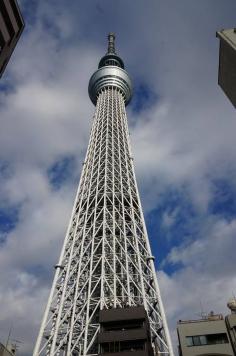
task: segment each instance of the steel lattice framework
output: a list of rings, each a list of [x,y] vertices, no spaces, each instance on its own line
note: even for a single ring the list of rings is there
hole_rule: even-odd
[[[96,109],[86,156],[83,166],[81,178],[68,229],[55,275],[49,298],[34,351],[34,356],[85,355],[99,354],[97,336],[99,332],[98,312],[102,308],[119,308],[138,305],[143,305],[147,312],[150,324],[153,344],[156,354],[173,355],[171,343],[159,290],[154,264],[154,258],[151,253],[135,177],[134,168],[129,139],[128,127],[125,106],[131,97],[131,85],[126,72],[122,69],[123,61],[112,51],[111,44],[114,48],[114,35],[109,34],[110,49],[90,81],[90,96],[96,103]],[[105,75],[106,84],[100,85],[101,80],[104,84],[104,68],[115,73]],[[126,80],[126,87],[122,87],[122,78]],[[118,58],[118,62],[108,62]],[[102,76],[97,74],[102,70]]]

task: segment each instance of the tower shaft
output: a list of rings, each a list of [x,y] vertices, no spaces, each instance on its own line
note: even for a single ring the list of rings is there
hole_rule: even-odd
[[[90,355],[100,353],[99,345],[97,340],[100,328],[99,319],[99,310],[114,308],[124,308],[143,305],[148,316],[150,327],[152,344],[157,354],[173,355],[169,334],[158,286],[154,265],[154,259],[151,253],[137,187],[134,171],[133,160],[130,147],[128,127],[125,107],[126,99],[124,92],[119,86],[106,85],[98,92],[95,112],[88,149],[82,171],[80,183],[74,205],[70,222],[59,262],[57,266],[53,284],[33,355],[38,356],[44,355],[53,356]]]

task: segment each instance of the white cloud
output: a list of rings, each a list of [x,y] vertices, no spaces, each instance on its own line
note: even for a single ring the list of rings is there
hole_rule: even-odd
[[[236,229],[236,219],[229,222],[218,217],[205,222],[204,227],[202,230],[202,236],[197,240],[196,240],[189,245],[182,246],[177,248],[173,248],[169,255],[167,256],[167,260],[172,263],[176,263],[180,262],[185,266],[192,266],[196,271],[210,275],[215,278],[222,276],[234,277],[235,263],[234,252],[236,245],[235,239]]]
[[[176,220],[177,216],[179,212],[179,208],[175,208],[174,210],[169,212],[170,211],[165,211],[162,218],[162,225],[163,227],[168,229],[172,226],[173,226]]]
[[[236,220],[229,222],[223,219],[212,218],[204,224],[201,238],[172,249],[167,257],[167,261],[172,264],[181,264],[181,268],[178,269],[170,276],[163,272],[159,272],[160,282],[162,288],[164,303],[166,307],[167,315],[169,317],[172,334],[176,340],[176,324],[179,319],[197,319],[201,317],[201,312],[208,313],[212,310],[217,313],[229,313],[226,307],[226,303],[235,291],[236,287],[235,268],[235,252],[236,244],[235,240],[236,226]]]

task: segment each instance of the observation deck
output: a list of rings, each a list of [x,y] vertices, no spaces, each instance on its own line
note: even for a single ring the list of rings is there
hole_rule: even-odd
[[[124,68],[124,64],[122,59],[116,54],[115,49],[115,36],[113,33],[109,33],[108,38],[108,50],[105,56],[102,57],[99,63],[98,68],[90,78],[88,90],[90,98],[94,105],[96,105],[98,94],[105,88],[114,87],[118,89],[124,97],[125,103],[126,106],[130,101],[132,96],[132,84],[127,72]]]

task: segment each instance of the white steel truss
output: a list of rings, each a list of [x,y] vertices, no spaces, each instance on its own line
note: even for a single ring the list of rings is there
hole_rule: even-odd
[[[34,351],[34,356],[52,356],[91,355],[99,353],[97,339],[99,329],[98,314],[100,309],[142,305],[145,307],[150,323],[152,342],[156,355],[173,355],[171,343],[160,294],[154,266],[154,258],[151,253],[135,177],[130,145],[124,97],[122,92],[116,87],[106,87],[99,94],[88,148],[69,226],[55,274],[54,280]]]

